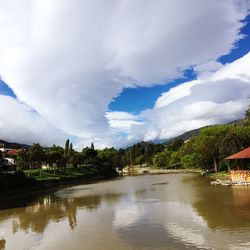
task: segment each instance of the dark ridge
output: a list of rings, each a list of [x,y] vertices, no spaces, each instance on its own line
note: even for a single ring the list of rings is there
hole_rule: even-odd
[[[3,147],[3,144],[5,148],[19,149],[22,148],[28,148],[31,146],[26,144],[21,144],[13,142],[9,142],[2,140],[0,140],[0,147]]]

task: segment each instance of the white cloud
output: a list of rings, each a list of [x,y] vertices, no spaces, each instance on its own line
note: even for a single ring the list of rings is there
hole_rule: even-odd
[[[215,61],[209,61],[209,62],[195,66],[194,69],[201,79],[201,77],[205,78],[203,77],[208,77],[213,73],[217,71],[224,66],[220,63]]]
[[[138,116],[131,114],[127,112],[119,112],[115,111],[117,112],[107,112],[106,115],[107,118],[111,129],[113,129],[118,133],[120,132],[127,133],[127,134],[131,132],[131,128],[136,125],[140,125],[144,123],[141,121],[140,120]]]
[[[137,116],[127,112],[115,111],[111,112],[110,110],[110,112],[106,112],[106,116],[108,120],[135,120],[139,118]]]
[[[133,127],[130,137],[133,137],[137,140],[146,140],[151,132],[153,135],[150,140],[159,139],[167,139],[181,134],[187,131],[208,125],[225,123],[242,118],[249,104],[250,98],[250,53],[232,63],[227,65],[208,77],[184,83],[161,95],[158,99],[153,109],[142,112],[138,118],[145,118],[144,126]]]
[[[44,145],[51,145],[56,142],[62,144],[63,144],[66,136],[62,131],[57,128],[50,125],[47,121],[28,106],[11,97],[7,96],[0,95],[0,138],[8,140],[12,142],[27,143],[31,143],[38,142]]]
[[[191,94],[191,87],[196,85],[199,84],[199,81],[191,81],[193,82],[189,82],[181,84],[181,85],[174,88],[172,88],[167,92],[163,93],[157,100],[155,106],[156,108],[160,108],[171,104]]]
[[[212,1],[180,0],[160,1],[146,0],[142,1],[124,0],[111,0],[105,1],[91,0],[37,0],[15,1],[1,0],[0,5],[0,73],[3,79],[14,91],[20,101],[25,103],[37,111],[41,117],[60,130],[77,137],[79,141],[88,142],[97,140],[103,145],[116,144],[118,136],[114,134],[113,128],[125,128],[129,132],[132,126],[137,127],[142,126],[137,119],[128,119],[127,123],[118,119],[108,120],[105,113],[111,100],[118,95],[125,87],[148,86],[160,84],[183,75],[183,70],[192,67],[209,64],[218,66],[215,61],[221,56],[229,53],[234,46],[235,42],[241,38],[240,28],[244,25],[242,21],[248,14],[249,1],[239,0]],[[152,117],[159,116],[158,124],[151,119],[154,131],[148,131],[145,138],[164,137],[164,133],[158,130],[165,124],[159,110],[158,115],[152,113]],[[178,100],[189,94],[187,87],[185,94],[179,93],[178,98],[171,95],[171,101],[165,101],[162,105],[176,103],[176,109]],[[10,138],[13,132],[2,126],[3,131],[8,131],[5,135]],[[7,122],[12,125],[16,122],[14,118]],[[128,136],[129,143],[133,139],[136,135]],[[135,138],[141,138],[139,131]],[[25,119],[19,116],[20,122]],[[174,116],[173,112],[168,116]]]

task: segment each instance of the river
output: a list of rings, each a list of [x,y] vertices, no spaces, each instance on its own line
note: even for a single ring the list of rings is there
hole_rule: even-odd
[[[79,185],[40,195],[29,195],[13,200],[6,201],[6,208],[0,211],[0,250],[7,250],[103,250],[158,249],[221,249],[250,249],[250,187],[233,187],[211,186],[208,179],[195,174],[167,174],[165,175],[154,175],[130,176],[114,180],[85,185]]]

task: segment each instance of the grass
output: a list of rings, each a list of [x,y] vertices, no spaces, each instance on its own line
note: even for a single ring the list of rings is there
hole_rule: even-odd
[[[209,177],[216,180],[216,179],[225,180],[230,180],[230,173],[227,171],[223,171],[221,172],[213,173],[209,173],[208,176]]]
[[[86,166],[75,168],[71,167],[67,167],[65,170],[61,168],[51,169],[45,169],[47,170],[41,169],[36,169],[28,170],[24,171],[27,177],[33,178],[38,181],[55,180],[61,180],[77,178],[81,177],[85,177],[87,178],[95,176],[98,174],[96,170],[87,166]]]

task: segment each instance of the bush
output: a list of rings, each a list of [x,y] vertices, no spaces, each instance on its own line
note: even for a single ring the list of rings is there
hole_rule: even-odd
[[[1,174],[0,177],[0,193],[13,190],[16,190],[29,187],[34,186],[36,185],[36,181],[34,179],[26,177],[25,173],[22,171],[20,170],[13,173],[14,174],[9,173]]]

